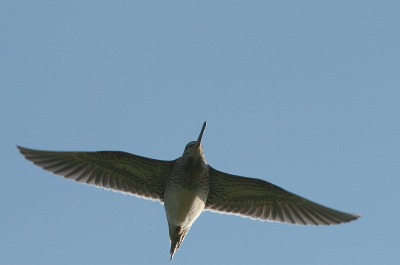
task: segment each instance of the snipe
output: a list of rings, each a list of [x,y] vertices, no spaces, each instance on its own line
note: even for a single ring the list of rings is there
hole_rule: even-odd
[[[155,200],[165,205],[171,243],[171,261],[194,222],[204,210],[221,213],[238,215],[255,219],[305,225],[327,225],[344,223],[358,219],[360,215],[350,214],[330,209],[289,192],[277,186],[262,180],[232,175],[218,171],[207,164],[201,142],[206,125],[206,121],[197,140],[187,144],[182,157],[172,161],[165,161],[147,158],[119,151],[81,152],[58,152],[34,150],[18,147],[25,158],[46,170],[77,182],[104,188],[147,199]]]

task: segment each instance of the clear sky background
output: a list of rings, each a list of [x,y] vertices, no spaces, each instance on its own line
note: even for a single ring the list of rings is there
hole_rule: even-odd
[[[172,160],[180,156],[187,142],[197,139],[203,122],[209,121],[203,140],[207,162],[220,171],[266,180],[311,200],[342,211],[364,214],[358,221],[338,226],[308,227],[256,221],[239,217],[204,212],[193,226],[171,264],[394,264],[400,260],[399,193],[400,181],[400,1],[148,1],[3,1],[0,5],[0,138],[1,157],[0,214],[0,264],[168,264],[170,245],[164,207],[158,203],[78,184],[53,175],[24,160],[17,150],[16,145],[45,150],[79,151],[119,150],[157,159]]]

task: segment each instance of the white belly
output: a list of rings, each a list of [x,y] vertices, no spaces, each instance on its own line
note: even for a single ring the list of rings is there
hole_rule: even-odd
[[[201,199],[199,196],[200,194],[196,191],[182,188],[171,192],[166,197],[164,202],[164,206],[166,211],[167,218],[170,225],[185,227],[190,227],[202,212],[205,206],[205,199]]]

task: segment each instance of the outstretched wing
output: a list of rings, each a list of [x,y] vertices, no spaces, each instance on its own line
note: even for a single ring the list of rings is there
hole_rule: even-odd
[[[318,204],[296,195],[265,181],[257,179],[243,177],[232,175],[218,171],[210,167],[210,189],[205,209],[209,211],[226,214],[232,214],[261,220],[281,222],[292,224],[309,225],[326,225],[343,223],[358,219],[360,215],[349,214],[331,209]]]
[[[136,196],[147,199],[159,201],[163,203],[166,182],[175,161],[164,161],[147,158],[123,152],[112,151],[90,152],[59,152],[34,150],[18,147],[21,153],[29,160],[38,166],[46,170],[70,180],[74,180],[77,182]]]

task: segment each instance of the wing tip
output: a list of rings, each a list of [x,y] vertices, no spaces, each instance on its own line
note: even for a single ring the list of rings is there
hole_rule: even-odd
[[[17,144],[16,147],[18,148],[19,152],[23,153],[21,152],[27,149]]]
[[[353,221],[354,221],[362,217],[362,214],[350,214],[353,219],[350,220]]]
[[[30,149],[22,147],[23,146],[16,145],[16,146],[18,149],[20,154],[21,154],[26,158],[28,157],[26,156],[30,153],[28,152],[31,151]]]
[[[19,145],[16,145],[16,146],[21,154],[25,156],[26,158],[26,154],[27,155],[33,151],[37,151],[39,150],[35,150],[23,147]]]

